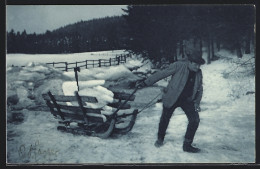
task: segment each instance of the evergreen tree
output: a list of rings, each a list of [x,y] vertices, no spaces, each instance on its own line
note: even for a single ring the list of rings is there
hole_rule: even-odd
[[[171,62],[177,60],[176,56],[177,54],[176,49],[179,48],[183,57],[185,53],[183,41],[186,40],[193,40],[194,43],[193,48],[202,52],[203,41],[206,42],[208,53],[208,57],[207,61],[209,64],[215,55],[215,45],[220,51],[220,43],[225,48],[236,51],[238,57],[242,57],[243,42],[245,44],[247,54],[250,52],[250,41],[252,41],[252,37],[254,25],[254,9],[252,5],[165,5],[167,6],[160,5],[154,6],[150,5],[142,6],[129,5],[125,11],[125,17],[129,26],[128,33],[130,39],[127,44],[127,49],[137,54],[141,54],[145,57],[150,59],[155,62],[159,61],[163,58]]]

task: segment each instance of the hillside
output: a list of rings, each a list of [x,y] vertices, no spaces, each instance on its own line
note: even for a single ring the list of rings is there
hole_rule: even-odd
[[[7,33],[7,53],[16,53],[36,54],[70,53],[77,53],[93,51],[117,50],[121,49],[125,49],[126,45],[126,41],[128,37],[125,32],[126,26],[126,22],[122,16],[115,16],[113,17],[108,17],[90,20],[86,21],[82,21],[59,28],[53,31],[47,30],[45,34],[27,34],[26,31],[20,33],[15,33],[13,30]]]

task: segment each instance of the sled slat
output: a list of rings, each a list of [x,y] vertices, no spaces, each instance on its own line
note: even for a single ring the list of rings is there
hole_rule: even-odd
[[[114,98],[117,99],[125,100],[128,99],[131,94],[120,92],[113,92],[114,94]],[[134,101],[135,97],[135,95],[134,95],[128,100],[130,101]]]
[[[75,112],[79,112],[81,111],[81,108],[76,106],[63,105],[59,105],[61,109],[67,110]],[[87,113],[92,113],[101,114],[101,110],[103,109],[99,109],[85,108],[84,106],[84,110],[85,109]],[[51,108],[55,108],[55,107],[52,103],[48,103],[48,106]],[[80,114],[82,113],[78,113]]]
[[[78,114],[70,112],[62,112],[66,118],[67,122],[68,120],[73,121],[75,120],[84,122],[84,119],[82,114]],[[90,121],[99,122],[104,122],[104,118],[106,121],[106,117],[103,115],[101,115],[93,113],[87,113],[86,115]],[[57,116],[58,115],[59,115],[58,111],[54,110],[52,113],[52,114]]]
[[[83,119],[82,115],[81,115],[74,113],[74,114],[66,112],[63,112],[63,113],[66,118],[66,120],[73,119],[81,121],[83,121]],[[54,109],[53,114],[57,116],[58,115],[60,114],[55,110]]]
[[[117,108],[123,103],[121,102],[115,102],[111,103],[109,103],[106,105],[114,108]],[[125,104],[124,106],[120,107],[120,109],[125,110],[126,109],[130,109],[131,107],[131,105],[129,104]]]
[[[56,102],[55,98],[54,97],[49,90],[48,94],[50,98],[53,103],[55,108],[56,108],[59,115],[63,120],[65,120],[63,112],[61,111],[59,106]]]
[[[56,101],[59,102],[73,102],[73,101],[77,102],[77,98],[74,96],[67,96],[57,95],[53,95]],[[96,103],[99,101],[95,98],[97,97],[87,96],[81,96],[82,102]],[[46,94],[43,94],[42,97],[46,100],[51,101],[50,97]]]
[[[75,92],[75,95],[76,97],[81,110],[81,111],[86,123],[89,123],[89,121],[86,116],[86,110],[84,108],[81,97],[79,96],[78,92]]]

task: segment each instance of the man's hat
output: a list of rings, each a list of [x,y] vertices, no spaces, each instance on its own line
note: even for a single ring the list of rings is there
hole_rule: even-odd
[[[194,62],[201,65],[205,64],[205,61],[202,57],[202,53],[199,51],[192,51],[194,52],[187,53],[188,60],[191,60],[189,61]]]

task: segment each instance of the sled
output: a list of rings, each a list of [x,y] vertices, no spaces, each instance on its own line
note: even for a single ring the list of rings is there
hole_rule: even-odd
[[[86,107],[86,102],[91,103],[98,103],[97,97],[87,96],[81,96],[75,91],[75,96],[53,95],[50,91],[46,94],[43,94],[42,96],[50,110],[51,114],[56,118],[60,120],[59,123],[61,125],[56,128],[60,131],[70,133],[77,135],[82,135],[93,136],[102,138],[106,138],[114,134],[125,134],[129,132],[133,127],[135,123],[136,117],[138,113],[138,109],[134,109],[133,112],[128,113],[118,114],[119,111],[128,109],[132,108],[128,101],[134,101],[135,97],[134,93],[129,94],[122,92],[114,92],[114,102],[106,105],[117,109],[109,115],[101,114],[102,107],[95,109]],[[66,102],[76,102],[79,104],[77,106],[71,105],[67,105]],[[124,123],[123,127],[119,126]]]

